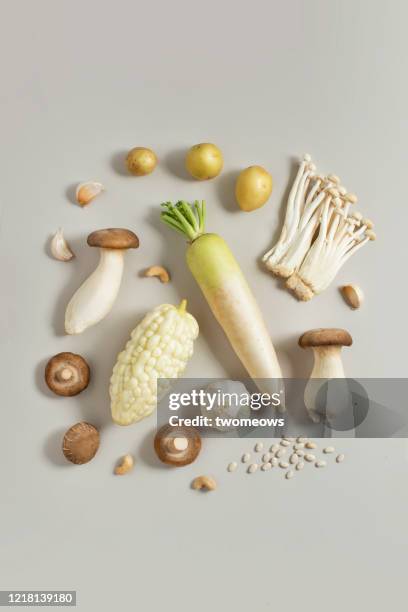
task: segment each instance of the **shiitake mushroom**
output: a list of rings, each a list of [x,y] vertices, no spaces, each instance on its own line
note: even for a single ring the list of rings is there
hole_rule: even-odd
[[[187,465],[193,462],[197,457],[201,449],[201,438],[196,428],[183,426],[178,427],[166,425],[157,431],[154,441],[154,449],[159,459],[166,464],[179,467]]]
[[[95,455],[99,447],[100,441],[99,431],[92,425],[86,422],[79,422],[68,429],[64,436],[62,447],[63,453],[67,460],[78,465],[84,464],[90,461]]]
[[[62,352],[52,357],[48,362],[45,369],[45,381],[48,387],[56,394],[62,396],[73,396],[78,394],[88,386],[90,379],[90,367],[82,356],[69,352]]]

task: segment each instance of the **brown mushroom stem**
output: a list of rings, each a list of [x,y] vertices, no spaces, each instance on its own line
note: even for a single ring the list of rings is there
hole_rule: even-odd
[[[69,368],[63,368],[57,375],[58,379],[62,381],[68,381],[73,378],[73,373],[71,369]]]
[[[175,454],[184,452],[188,447],[189,443],[187,437],[176,437],[170,438],[166,441],[166,447],[169,453]]]

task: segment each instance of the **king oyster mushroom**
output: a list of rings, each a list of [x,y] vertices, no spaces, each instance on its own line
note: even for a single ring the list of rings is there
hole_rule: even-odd
[[[316,399],[320,390],[325,383],[333,379],[345,379],[345,374],[341,357],[341,351],[343,346],[351,346],[353,342],[351,335],[345,329],[330,328],[314,329],[304,333],[299,339],[299,345],[303,348],[312,348],[314,355],[314,365],[308,382],[305,388],[304,397],[305,405],[311,420],[317,423],[321,420],[316,404]]]
[[[124,258],[125,251],[130,248],[136,248],[140,245],[138,238],[131,230],[116,228],[110,228],[92,232],[87,239],[88,246],[100,247],[100,261],[94,272],[89,276],[72,297],[67,307],[65,315],[65,330],[67,334],[80,334],[86,329],[102,320],[111,310],[118,294],[123,274]]]
[[[78,394],[88,386],[90,378],[90,367],[82,356],[69,352],[62,352],[52,357],[48,362],[45,369],[45,380],[48,387],[56,394],[62,396],[73,396]]]

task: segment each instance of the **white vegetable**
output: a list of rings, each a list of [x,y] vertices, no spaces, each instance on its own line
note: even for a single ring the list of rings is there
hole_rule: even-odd
[[[197,201],[192,205],[180,200],[175,206],[169,202],[162,205],[165,210],[161,213],[162,220],[173,229],[187,236],[190,242],[186,252],[187,263],[217,320],[222,327],[234,350],[249,374],[261,391],[270,394],[283,391],[281,369],[270,336],[269,331],[254,297],[233,254],[224,240],[216,234],[205,232],[206,203]],[[285,411],[285,404],[282,396],[279,411]]]
[[[149,313],[132,332],[124,350],[118,356],[111,378],[110,391],[112,418],[117,424],[127,425],[138,421],[154,412],[157,402],[157,378],[177,378],[184,370],[193,352],[193,341],[197,338],[199,331],[197,322],[193,316],[186,312],[186,303],[184,299],[178,308],[167,304],[159,306]]]
[[[205,387],[205,392],[211,395],[216,400],[213,406],[208,401],[206,405],[201,407],[201,414],[212,419],[212,427],[220,431],[232,431],[237,428],[231,425],[216,425],[216,418],[219,417],[224,419],[241,418],[250,416],[250,396],[244,384],[238,381],[226,380],[211,383]]]

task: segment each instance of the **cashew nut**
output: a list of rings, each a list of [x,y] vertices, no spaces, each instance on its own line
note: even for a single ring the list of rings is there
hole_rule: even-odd
[[[192,488],[195,490],[200,490],[205,489],[209,491],[214,491],[217,487],[216,481],[211,477],[209,476],[199,476],[194,479],[192,483]]]
[[[161,282],[165,283],[169,282],[170,278],[170,274],[169,273],[164,267],[156,265],[157,266],[152,266],[147,269],[144,274],[144,276],[149,277],[158,277]]]
[[[134,461],[133,457],[129,454],[128,454],[124,456],[123,456],[119,464],[118,465],[115,469],[115,474],[118,475],[123,475],[132,470],[134,465]]]

